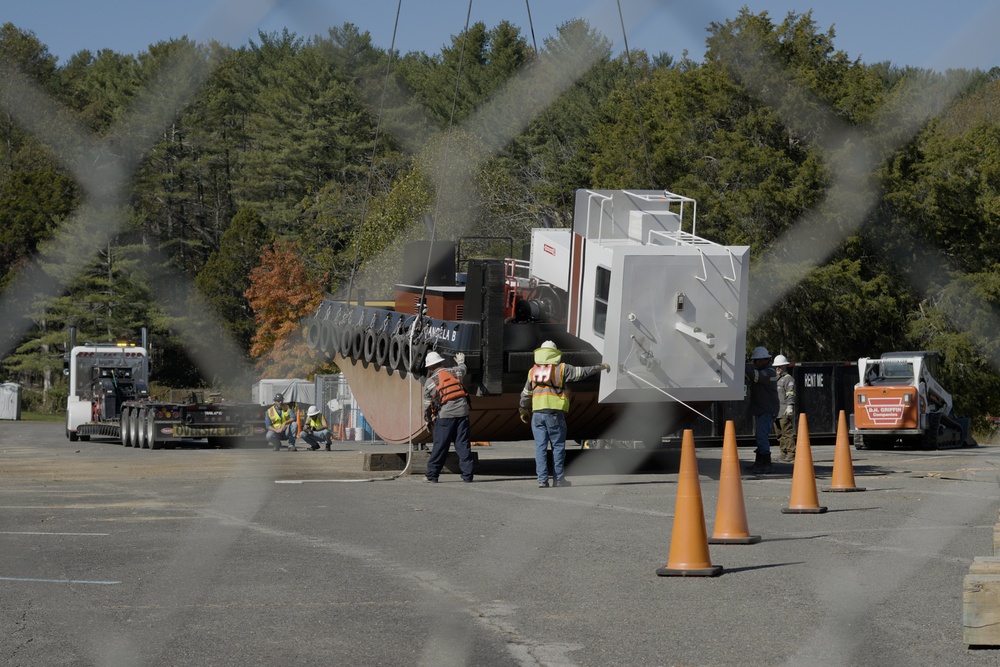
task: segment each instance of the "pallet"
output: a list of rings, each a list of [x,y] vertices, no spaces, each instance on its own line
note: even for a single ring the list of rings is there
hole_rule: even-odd
[[[963,582],[963,642],[970,646],[1000,646],[1000,521],[994,526],[994,556],[975,557]]]

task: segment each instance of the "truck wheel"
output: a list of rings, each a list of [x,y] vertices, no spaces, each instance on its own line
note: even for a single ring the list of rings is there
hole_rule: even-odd
[[[858,450],[864,450],[869,449],[862,434],[854,434],[853,439],[854,447]]]
[[[152,450],[157,450],[161,448],[162,442],[157,440],[155,417],[155,413],[151,410],[146,412],[144,416],[145,438],[149,448]]]
[[[119,430],[120,442],[123,447],[129,447],[127,423],[128,425],[128,416],[132,408],[125,407],[122,412],[119,419]]]
[[[145,438],[145,430],[144,428],[145,418],[147,410],[144,408],[133,414],[133,421],[135,437],[135,447],[140,449],[148,447]]]
[[[70,442],[74,442],[78,441],[78,436],[76,432],[71,432],[71,431],[67,429],[66,433],[67,437],[70,441]]]
[[[138,443],[136,424],[137,414],[138,410],[135,408],[130,408],[128,412],[128,417],[126,426],[127,442],[127,446],[134,448],[138,446],[137,441]]]

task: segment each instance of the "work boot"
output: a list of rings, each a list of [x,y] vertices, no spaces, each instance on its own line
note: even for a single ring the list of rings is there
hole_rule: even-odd
[[[756,452],[754,464],[751,467],[751,472],[758,473],[767,473],[771,472],[771,467],[772,465],[770,453],[762,454]]]

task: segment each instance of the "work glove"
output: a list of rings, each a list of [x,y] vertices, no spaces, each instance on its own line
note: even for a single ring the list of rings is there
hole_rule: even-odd
[[[459,352],[454,355],[454,360],[456,364],[464,364],[465,358],[465,357],[464,353],[460,352]]]
[[[530,419],[531,413],[525,410],[520,410],[519,412],[520,420],[526,424],[530,423]]]
[[[611,367],[608,363],[602,363],[598,366],[604,371],[609,372]]]
[[[793,416],[794,412],[793,407],[790,405],[785,408],[784,416],[789,418]]]

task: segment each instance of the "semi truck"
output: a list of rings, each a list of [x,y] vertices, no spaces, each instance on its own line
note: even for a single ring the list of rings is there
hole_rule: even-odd
[[[940,357],[937,351],[886,352],[878,358],[860,358],[858,362],[859,380],[854,389],[854,409],[850,429],[856,449],[891,449],[897,446],[928,450],[976,445],[968,419],[959,417],[954,413],[952,397],[938,382]]]
[[[184,401],[155,400],[149,393],[149,357],[146,328],[142,329],[141,342],[85,343],[77,345],[75,328],[71,327],[69,349],[64,358],[64,371],[69,381],[66,417],[66,436],[70,441],[87,440],[97,437],[119,440],[123,446],[153,449],[175,446],[179,441],[204,440],[217,446],[265,445],[264,406],[226,401],[210,394],[206,401],[204,395],[192,391]]]

